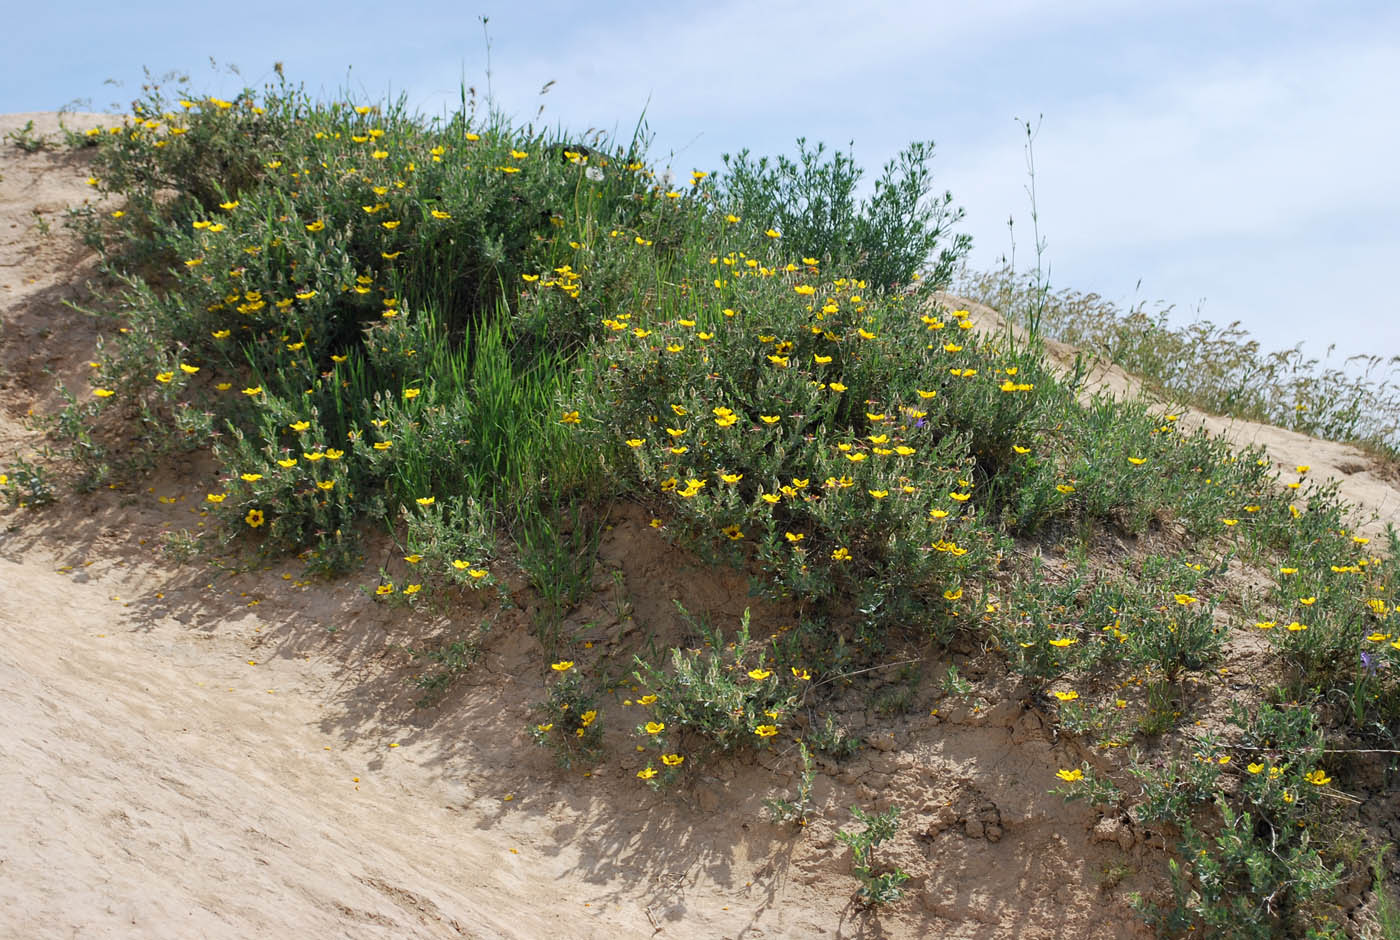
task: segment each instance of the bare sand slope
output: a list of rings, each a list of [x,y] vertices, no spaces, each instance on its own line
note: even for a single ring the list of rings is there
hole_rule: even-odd
[[[27,564],[0,560],[0,714],[0,791],[5,809],[0,822],[0,919],[8,936],[246,937],[251,936],[637,936],[621,924],[591,925],[572,908],[566,920],[557,888],[509,853],[501,837],[464,829],[448,806],[463,798],[428,775],[375,772],[372,744],[348,746],[320,727],[323,705],[305,686],[315,667],[285,656],[251,666],[217,636],[192,637],[161,625],[134,631],[128,611],[98,584],[75,585],[70,577]]]

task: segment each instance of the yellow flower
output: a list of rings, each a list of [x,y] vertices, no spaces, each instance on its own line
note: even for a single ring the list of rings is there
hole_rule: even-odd
[[[1289,575],[1297,573],[1298,569],[1295,567],[1280,567],[1280,573],[1285,575]]]
[[[220,493],[216,494],[212,493],[206,495],[206,500],[211,503],[216,504],[222,503],[226,498],[226,494]]]
[[[1292,632],[1298,632],[1305,631],[1308,629],[1307,625],[1301,624],[1297,620],[1286,625],[1286,629]]]
[[[950,498],[958,502],[967,502],[970,498],[971,494],[967,493],[949,493]]]
[[[255,387],[243,388],[242,393],[248,396],[256,396],[262,392],[261,386],[253,386]]]
[[[841,547],[832,552],[831,559],[838,561],[848,561],[851,559],[851,555],[848,549],[844,547]]]
[[[382,227],[387,230],[392,231],[398,227],[402,223],[399,221],[386,221],[381,223]]]
[[[322,231],[325,227],[325,222],[318,220],[305,226],[306,229],[311,232],[317,232]]]
[[[1303,776],[1305,780],[1310,783],[1317,786],[1321,786],[1331,782],[1331,778],[1321,769],[1317,769]]]
[[[791,543],[795,544],[801,541],[805,538],[805,535],[801,533],[786,532],[785,535],[786,539]]]
[[[664,764],[670,767],[675,767],[679,766],[683,763],[685,758],[681,755],[675,754],[662,755],[661,759]]]
[[[192,375],[200,371],[200,367],[190,365],[182,363],[180,364],[180,368],[185,374]]]
[[[1128,461],[1132,464],[1136,466],[1140,466],[1146,462],[1146,458],[1132,457],[1127,457]]]
[[[537,724],[536,729],[541,733],[545,733],[551,730],[554,726],[552,722],[550,723]]]
[[[386,583],[378,586],[375,592],[377,596],[385,596],[395,592],[395,586],[391,583]]]
[[[404,389],[403,396],[406,400],[411,400],[417,397],[421,394],[421,389],[415,388]]]
[[[659,734],[664,731],[666,726],[663,722],[648,722],[645,726],[646,733],[652,735]]]
[[[372,445],[374,449],[382,451],[390,449],[392,446],[392,442],[386,441],[382,442],[376,442]]]
[[[804,668],[800,668],[795,666],[790,668],[793,676],[798,679],[804,681],[810,681],[811,675],[809,671]]]
[[[648,766],[637,773],[636,776],[644,780],[648,780],[657,775],[658,771],[650,766]]]
[[[1020,455],[1024,455],[1030,453],[1030,448],[1022,447],[1018,445],[1013,445],[1012,449],[1016,453]]]
[[[868,493],[877,500],[882,499],[888,496],[888,490],[868,490]]]
[[[767,724],[754,727],[754,733],[758,736],[766,739],[775,736],[778,732],[778,728],[774,725]]]
[[[295,458],[285,458],[277,461],[278,465],[284,468],[290,468],[296,465],[297,462]]]
[[[760,668],[756,668],[749,671],[748,676],[757,681],[761,681],[772,675],[771,671]]]
[[[1222,523],[1228,527],[1232,527],[1238,523],[1238,519],[1230,518],[1222,518]]]
[[[99,398],[106,398],[114,395],[115,391],[111,389],[101,388],[95,388],[92,393]]]
[[[435,502],[435,497],[430,496],[428,497],[421,497],[416,499],[417,504],[425,507],[433,505]]]
[[[251,528],[256,528],[264,524],[264,515],[262,511],[257,509],[250,509],[245,517],[245,521]]]
[[[1064,702],[1072,701],[1079,698],[1079,694],[1075,690],[1065,691],[1066,692],[1055,691],[1053,694],[1059,701]]]
[[[722,481],[729,484],[734,484],[738,482],[742,479],[743,475],[742,473],[722,473],[721,476]]]
[[[1074,769],[1061,769],[1056,772],[1058,778],[1067,782],[1075,782],[1083,779],[1084,775],[1082,769],[1076,768]]]
[[[1299,598],[1299,603],[1304,606],[1312,606],[1316,601],[1316,596],[1310,596]]]
[[[485,569],[468,569],[467,573],[471,578],[479,580],[488,576],[489,571]]]
[[[1178,593],[1174,595],[1176,603],[1183,606],[1187,606],[1198,602],[1198,599],[1188,594]]]
[[[335,482],[332,480],[328,480],[324,481],[318,481],[316,485],[324,491],[329,491],[334,488]]]
[[[564,672],[571,668],[575,665],[574,661],[566,660],[562,660],[551,665],[552,670],[559,672]]]
[[[944,518],[949,515],[949,511],[937,508],[930,509],[929,515],[931,520],[936,520]]]
[[[947,600],[954,601],[961,599],[963,595],[963,588],[945,590],[943,595]]]
[[[638,698],[637,703],[646,706],[653,704],[657,701],[657,696],[653,694],[648,694]]]
[[[1073,485],[1065,484],[1058,484],[1056,487],[1057,491],[1063,494],[1068,494],[1074,492],[1075,488]]]
[[[839,382],[832,382],[827,386],[833,391],[840,393],[847,390],[847,386]]]
[[[431,214],[435,219],[442,220],[447,220],[451,219],[450,213],[438,210],[432,210]]]
[[[255,482],[263,478],[261,473],[250,473],[241,473],[241,479],[246,482]]]
[[[402,593],[406,595],[412,595],[417,593],[421,590],[422,586],[421,584],[410,584],[405,587]]]
[[[1260,629],[1272,629],[1277,625],[1277,621],[1258,621],[1255,626]]]
[[[1246,768],[1249,773],[1257,775],[1262,772],[1265,768],[1262,763],[1249,763]]]
[[[1060,648],[1065,648],[1078,642],[1073,638],[1061,638],[1057,638],[1049,641],[1050,645]]]

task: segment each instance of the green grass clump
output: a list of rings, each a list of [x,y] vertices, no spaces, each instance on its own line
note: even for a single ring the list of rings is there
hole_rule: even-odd
[[[859,201],[850,156],[800,144],[797,160],[738,157],[676,183],[649,168],[640,135],[624,142],[516,127],[465,98],[457,114],[427,121],[396,105],[319,103],[284,83],[228,101],[154,89],[116,132],[95,134],[94,182],[120,208],[76,220],[119,287],[97,313],[106,323],[89,394],[74,389],[54,428],[82,463],[85,486],[151,465],[168,451],[208,446],[221,470],[205,499],[227,543],[272,554],[302,551],[326,574],[354,568],[366,529],[388,528],[403,552],[380,571],[375,598],[411,606],[451,601],[457,591],[494,590],[505,605],[516,572],[535,600],[545,693],[528,732],[569,764],[605,754],[604,714],[618,679],[568,626],[570,612],[596,588],[595,559],[615,501],[640,503],[664,535],[713,564],[736,568],[791,624],[758,641],[748,626],[690,618],[688,636],[629,658],[634,704],[646,710],[628,740],[636,777],[654,786],[683,781],[704,759],[774,747],[804,728],[814,753],[845,758],[859,744],[816,713],[877,671],[959,649],[979,649],[1020,680],[1019,696],[1087,745],[1145,747],[1122,775],[1063,768],[1058,792],[1176,826],[1176,895],[1143,905],[1166,928],[1217,927],[1247,913],[1281,929],[1324,918],[1337,880],[1328,781],[1347,772],[1335,751],[1393,747],[1400,722],[1400,637],[1395,536],[1382,556],[1360,535],[1333,486],[1279,478],[1261,451],[1236,451],[1155,404],[1092,396],[1050,367],[1039,337],[976,329],[968,313],[933,301],[968,244],[947,230],[959,216],[932,188],[929,145],[912,145]],[[1207,742],[1182,732],[1212,701],[1203,691],[1242,632],[1267,639],[1276,668],[1256,707]],[[472,633],[426,653],[420,683],[434,702],[473,661],[479,637]],[[873,698],[882,714],[908,711],[924,671],[915,665]],[[899,884],[852,841],[871,902],[897,899]],[[16,465],[0,481],[18,502],[52,491],[36,469]],[[1311,403],[1304,413],[1361,436],[1371,432]]]

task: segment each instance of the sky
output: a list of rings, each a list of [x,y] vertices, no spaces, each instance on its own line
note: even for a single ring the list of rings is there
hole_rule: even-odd
[[[536,2],[302,3],[179,4],[149,0],[23,6],[0,0],[0,11],[13,37],[0,73],[0,112],[53,110],[83,99],[93,111],[126,106],[139,94],[144,72],[186,71],[196,91],[228,94],[272,80],[274,61],[315,96],[371,101],[400,96],[427,115],[454,108],[464,82],[521,123],[534,120],[576,132],[598,127],[628,138],[641,118],[653,136],[652,161],[681,173],[718,169],[725,153],[792,154],[798,137],[851,149],[870,177],[912,140],[936,141],[935,179],[967,213],[958,229],[974,237],[971,268],[993,269],[1014,249],[1017,265],[1034,263],[1024,121],[1037,128],[1034,144],[1036,207],[1052,287],[1095,292],[1121,305],[1171,305],[1175,322],[1239,320],[1268,350],[1302,343],[1309,353],[1400,355],[1400,306],[1392,273],[1400,269],[1400,5],[1395,2],[1251,0],[959,0],[884,0],[855,4],[823,0],[711,0],[705,4]]]

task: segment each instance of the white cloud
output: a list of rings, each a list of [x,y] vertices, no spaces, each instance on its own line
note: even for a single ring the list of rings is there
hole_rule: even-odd
[[[870,172],[912,138],[938,140],[937,179],[969,211],[965,227],[978,242],[973,262],[988,267],[1010,246],[1006,217],[1015,214],[1018,262],[1033,256],[1021,133],[1011,119],[1046,114],[1035,148],[1042,229],[1056,282],[1128,300],[1139,277],[1147,295],[1174,301],[1185,319],[1203,297],[1202,314],[1222,322],[1241,317],[1272,346],[1307,337],[1320,350],[1327,336],[1314,315],[1317,282],[1329,273],[1384,303],[1388,288],[1383,282],[1400,207],[1399,124],[1388,117],[1400,92],[1400,30],[1394,13],[1345,3],[1330,5],[1196,2],[1169,7],[1091,0],[1073,3],[934,4],[891,0],[862,6],[858,15],[832,3],[786,1],[766,4],[718,3],[678,16],[665,11],[546,28],[496,60],[495,91],[509,110],[531,117],[540,83],[554,77],[545,118],[577,129],[591,123],[627,132],[645,104],[662,152],[676,147],[678,167],[715,165],[720,150],[788,151],[798,134],[842,146],[854,139],[857,159]],[[1378,342],[1400,351],[1400,329],[1342,309],[1331,316],[1358,349]]]

